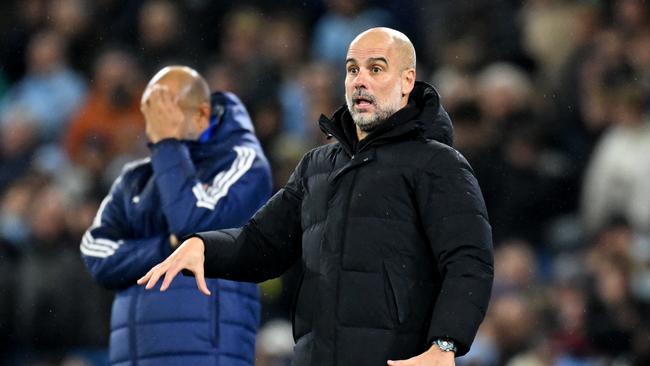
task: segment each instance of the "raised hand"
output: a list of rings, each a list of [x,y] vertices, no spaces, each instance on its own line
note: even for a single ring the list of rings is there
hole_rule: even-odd
[[[152,289],[164,274],[164,278],[159,291],[166,291],[172,281],[179,272],[186,269],[194,273],[198,289],[207,296],[211,294],[207,286],[204,276],[204,253],[205,247],[203,241],[197,237],[192,237],[181,244],[167,259],[155,266],[146,274],[136,281],[138,285],[145,285],[147,290]]]
[[[182,139],[186,129],[184,121],[185,116],[176,95],[165,85],[156,84],[147,88],[143,96],[141,102],[141,110],[145,118],[146,124],[146,132],[151,142],[155,143],[166,138],[171,138]]]

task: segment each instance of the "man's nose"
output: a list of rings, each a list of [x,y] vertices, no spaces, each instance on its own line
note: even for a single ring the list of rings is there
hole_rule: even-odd
[[[362,70],[359,70],[359,71],[355,76],[353,80],[353,85],[355,89],[363,88],[367,88],[367,73]]]

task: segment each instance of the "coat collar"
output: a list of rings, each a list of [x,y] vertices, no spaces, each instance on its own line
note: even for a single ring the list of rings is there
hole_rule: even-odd
[[[392,141],[413,138],[432,139],[451,146],[453,142],[453,128],[448,115],[441,104],[439,94],[430,84],[416,80],[415,86],[409,97],[408,104],[390,117],[375,130],[370,133],[366,138],[359,142],[356,135],[356,128],[346,104],[340,107],[331,118],[321,115],[319,122],[320,128],[329,138],[335,137],[350,156],[369,146],[382,144]]]

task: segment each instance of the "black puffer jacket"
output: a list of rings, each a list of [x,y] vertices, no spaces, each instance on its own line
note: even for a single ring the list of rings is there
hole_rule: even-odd
[[[435,90],[427,84],[418,82],[408,104],[359,143],[356,138],[355,127],[346,107],[339,109],[331,119],[321,118],[320,127],[339,142],[320,147],[306,154],[288,182],[254,217],[243,229],[197,234],[206,241],[206,275],[258,282],[280,275],[298,258],[302,258],[304,272],[294,308],[295,365],[385,365],[387,359],[407,359],[428,349],[435,337],[450,337],[458,343],[460,356],[467,351],[484,316],[491,291],[493,268],[491,233],[480,189],[466,160],[451,147],[451,124]]]

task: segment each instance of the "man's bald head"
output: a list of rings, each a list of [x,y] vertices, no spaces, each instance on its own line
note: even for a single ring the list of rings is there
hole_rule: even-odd
[[[416,68],[416,54],[414,46],[408,37],[403,33],[391,28],[383,27],[375,27],[367,30],[359,34],[350,44],[350,49],[356,47],[366,47],[374,45],[381,45],[381,47],[387,47],[394,52],[398,62],[402,66],[402,70]]]
[[[346,77],[345,81],[346,103],[357,128],[357,136],[361,139],[396,112],[408,104],[409,96],[415,85],[416,71],[416,57],[414,47],[408,38],[401,32],[388,28],[372,28],[360,34],[349,44],[346,60]]]
[[[209,103],[210,99],[210,92],[209,87],[205,79],[195,70],[186,66],[168,66],[159,71],[150,81],[147,86],[147,90],[156,85],[163,85],[170,89],[177,99],[180,106],[188,108],[195,108],[199,106],[203,103]],[[145,96],[148,94],[145,91]]]
[[[210,92],[206,81],[198,72],[191,68],[184,66],[168,66],[159,71],[149,82],[141,100],[141,109],[145,117],[147,128],[147,134],[153,143],[165,138],[174,138],[184,140],[196,140],[209,127],[210,119]]]

